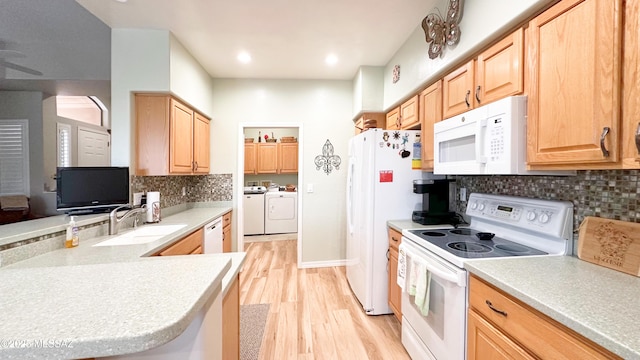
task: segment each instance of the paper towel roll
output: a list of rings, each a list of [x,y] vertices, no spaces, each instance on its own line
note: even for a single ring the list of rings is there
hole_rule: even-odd
[[[146,221],[148,223],[156,222],[160,221],[160,192],[147,192],[146,203],[147,204]]]

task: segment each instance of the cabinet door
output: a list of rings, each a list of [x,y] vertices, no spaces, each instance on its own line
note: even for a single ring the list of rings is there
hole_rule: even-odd
[[[239,284],[239,276],[233,280],[227,293],[223,299],[222,306],[222,335],[223,339],[222,344],[222,359],[240,359],[240,323]]]
[[[257,168],[257,172],[260,174],[277,174],[278,158],[278,151],[277,143],[258,143]]]
[[[208,174],[210,170],[210,120],[196,112],[194,122],[194,132],[193,136],[194,140],[194,173]]]
[[[474,97],[472,93],[474,86],[474,59],[447,75],[443,79],[443,118],[448,118],[474,108]]]
[[[399,108],[395,108],[393,109],[387,113],[386,118],[386,129],[389,130],[397,130],[400,128],[399,117]]]
[[[420,93],[420,107],[419,116],[421,124],[421,155],[422,169],[432,171],[434,164],[434,124],[442,120],[442,81],[440,80]]]
[[[280,143],[279,155],[280,159],[279,168],[279,173],[298,173],[298,142],[295,143]]]
[[[244,148],[244,174],[257,174],[256,161],[257,163],[257,144],[253,143],[245,143]]]
[[[232,246],[231,229],[231,225],[223,227],[223,251],[224,253],[233,251],[232,250]]]
[[[364,120],[364,115],[357,120],[355,121],[354,125],[355,131],[355,135],[356,135],[360,134],[363,130]]]
[[[420,126],[419,111],[420,103],[418,94],[405,102],[400,106],[400,118],[399,120],[401,129],[414,129]]]
[[[168,159],[169,155],[170,111],[170,99],[168,95],[152,94],[135,94],[135,101],[136,127],[136,163],[135,174],[139,176],[168,175],[169,171],[169,163]]]
[[[640,41],[640,34],[637,32],[640,27],[640,2],[636,1],[628,1],[625,3],[624,32],[624,57],[623,62],[624,66],[623,75],[623,102],[622,106],[623,130],[623,137],[622,141],[623,151],[623,164],[625,168],[640,168],[640,85],[640,51],[639,47]]]
[[[396,278],[398,263],[398,250],[390,247],[388,252],[389,254],[388,279],[388,303],[398,321],[402,322],[401,305],[401,290],[397,283]]]
[[[169,247],[161,251],[159,255],[163,256],[176,255],[186,255],[192,253],[202,246],[204,238],[204,233],[203,229],[200,229],[183,238]]]
[[[478,106],[480,106],[505,97],[522,93],[524,89],[524,30],[520,28],[491,47],[478,56],[476,63],[476,87],[474,91],[474,96]]]
[[[617,162],[619,158],[619,134],[621,31],[621,0],[563,0],[532,20],[529,29],[528,63],[530,68],[530,84],[528,104],[528,138],[527,159],[529,164],[580,164]]]
[[[169,167],[170,173],[191,173],[193,168],[192,160],[193,158],[193,121],[194,113],[190,108],[174,99],[171,99],[171,104],[170,109],[171,113],[170,120],[170,146]]]
[[[535,359],[532,356],[485,320],[474,311],[470,310],[468,313],[467,330],[467,360],[479,360],[490,359],[494,360],[527,359]]]

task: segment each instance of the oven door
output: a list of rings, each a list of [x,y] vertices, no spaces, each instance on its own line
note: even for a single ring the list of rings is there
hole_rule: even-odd
[[[467,303],[466,286],[467,280],[466,271],[448,263],[403,237],[400,249],[406,256],[406,277],[407,283],[416,260],[422,263],[430,273],[428,314],[424,315],[415,303],[415,296],[410,296],[406,284],[401,296],[402,319],[402,343],[413,359],[440,359],[464,360],[466,352],[466,321]]]
[[[486,130],[486,109],[482,108],[478,108],[436,123],[434,127],[434,174],[485,174],[487,158],[484,154],[484,142]]]

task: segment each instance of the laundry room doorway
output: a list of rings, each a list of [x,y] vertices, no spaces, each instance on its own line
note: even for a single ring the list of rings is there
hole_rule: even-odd
[[[236,190],[238,214],[238,232],[237,251],[244,251],[246,242],[289,240],[297,240],[297,262],[301,262],[302,226],[302,198],[298,190],[303,186],[302,149],[302,124],[292,123],[246,123],[239,126],[238,173],[236,181]]]

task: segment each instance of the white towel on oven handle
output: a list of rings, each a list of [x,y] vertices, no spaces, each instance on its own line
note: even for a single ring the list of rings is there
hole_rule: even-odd
[[[398,260],[397,273],[396,275],[397,279],[397,283],[403,292],[405,291],[406,278],[407,262],[406,250],[400,247],[399,251]]]
[[[431,274],[428,270],[426,264],[418,262],[417,267],[418,276],[416,282],[415,294],[414,303],[420,311],[423,316],[427,316],[429,311],[430,287]]]

